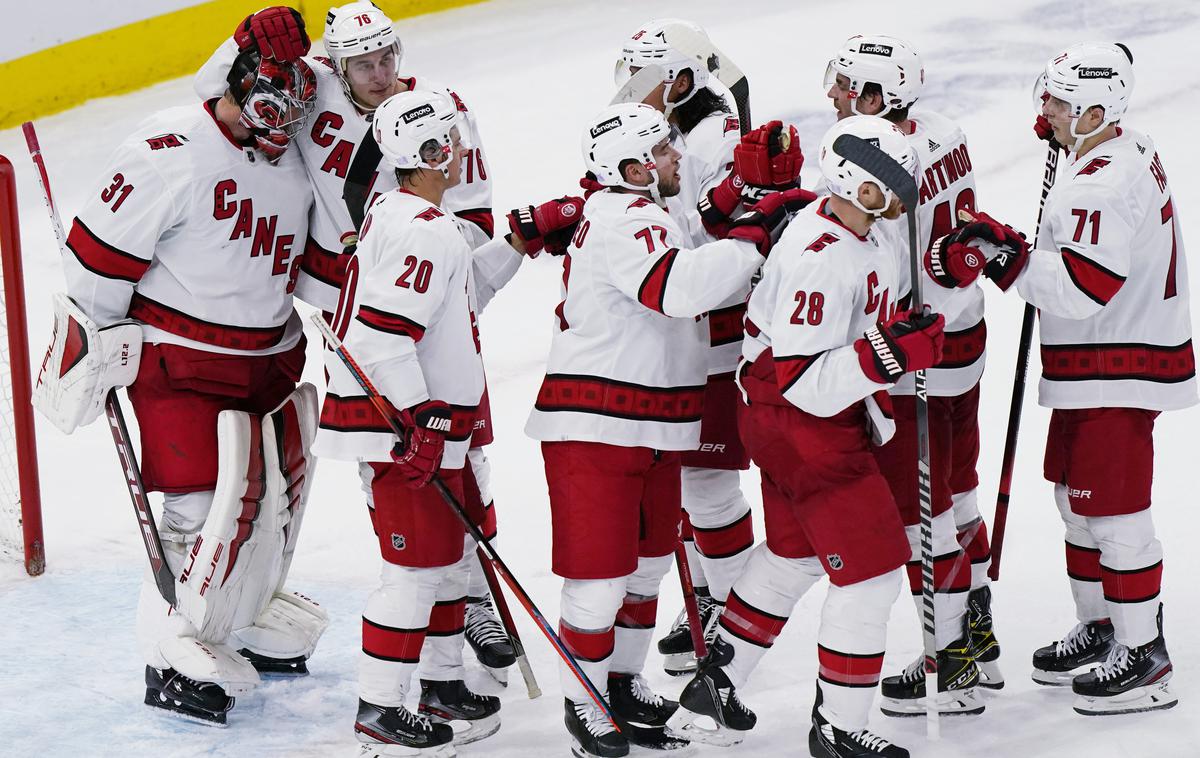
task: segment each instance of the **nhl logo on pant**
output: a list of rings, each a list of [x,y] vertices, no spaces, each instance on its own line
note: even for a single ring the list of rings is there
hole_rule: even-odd
[[[827,554],[827,563],[832,570],[839,570],[843,568],[843,562],[839,553]]]
[[[404,550],[406,546],[406,540],[404,536],[396,533],[392,533],[391,540],[393,548],[397,550]]]

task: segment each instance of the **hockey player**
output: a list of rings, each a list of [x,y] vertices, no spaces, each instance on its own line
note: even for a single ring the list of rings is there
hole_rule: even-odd
[[[990,258],[982,272],[1003,290],[1013,289],[1040,310],[1041,374],[1039,403],[1052,409],[1044,468],[1066,527],[1066,562],[1079,623],[1064,638],[1033,653],[1033,680],[1045,684],[1073,685],[1076,711],[1093,716],[1172,707],[1178,700],[1166,687],[1173,671],[1163,635],[1161,602],[1162,548],[1151,521],[1152,431],[1157,414],[1197,403],[1186,262],[1178,216],[1163,166],[1152,139],[1120,124],[1128,108],[1134,83],[1132,56],[1124,45],[1082,42],[1049,60],[1034,89],[1038,135],[1062,145],[1069,157],[1046,199],[1040,232],[1032,247],[1022,237],[983,214],[935,250],[945,267],[969,278],[982,261],[970,251],[981,250]],[[1096,663],[1092,670],[1074,675],[1083,666]]]
[[[149,571],[138,603],[138,639],[146,664],[146,704],[209,723],[224,724],[237,694],[250,690],[263,675],[300,675],[327,623],[325,612],[309,599],[283,590],[305,507],[312,462],[308,449],[316,427],[316,395],[311,385],[297,385],[304,362],[305,340],[291,302],[307,233],[311,195],[298,154],[288,149],[314,100],[314,81],[306,64],[277,62],[250,51],[236,56],[222,97],[156,113],[120,145],[71,226],[64,263],[68,297],[57,298],[55,335],[38,383],[37,405],[65,432],[96,418],[109,389],[125,385],[139,423],[142,475],[147,490],[164,493],[160,533],[177,598],[173,608],[160,596]]]
[[[590,196],[565,260],[564,301],[559,305],[547,371],[525,431],[541,442],[551,502],[554,572],[564,579],[559,633],[591,680],[607,695],[617,717],[629,726],[618,733],[564,667],[565,719],[576,756],[624,756],[632,743],[669,751],[687,746],[686,741],[669,739],[662,730],[677,704],[653,693],[641,674],[655,621],[659,585],[677,543],[680,514],[680,452],[697,448],[704,397],[708,328],[698,317],[746,285],[786,218],[782,202],[769,203],[734,222],[727,239],[694,248],[664,204],[680,187],[679,153],[670,145],[670,126],[659,112],[641,103],[609,106],[589,122],[582,139],[583,162],[605,189]]]
[[[471,149],[468,124],[448,95],[420,90],[397,94],[380,104],[373,121],[372,135],[394,171],[399,187],[378,197],[363,224],[358,245],[350,260],[333,328],[394,407],[406,434],[399,443],[338,359],[328,360],[329,390],[322,409],[317,448],[322,455],[358,461],[384,563],[380,587],[369,597],[363,617],[363,644],[359,680],[360,705],[354,730],[372,755],[454,755],[450,742],[462,744],[487,737],[499,728],[499,699],[474,694],[464,685],[462,658],[463,598],[466,580],[463,527],[429,482],[438,475],[464,503],[464,466],[484,384],[474,313],[494,291],[457,225],[440,207],[445,191],[461,180],[463,151]],[[419,661],[422,665],[420,716],[405,708],[407,688]],[[465,721],[468,729],[455,733],[447,721]]]
[[[939,709],[946,714],[982,713],[984,706],[975,689],[978,683],[995,689],[1004,686],[997,662],[1000,652],[992,627],[987,569],[991,559],[987,531],[977,506],[979,436],[978,419],[979,383],[983,370],[986,331],[983,290],[974,280],[954,289],[945,280],[923,287],[927,304],[947,318],[943,360],[927,374],[932,472],[934,577],[939,690],[954,692],[939,699]],[[976,187],[965,135],[955,122],[931,110],[913,110],[924,84],[923,64],[917,52],[904,40],[882,35],[859,36],[847,40],[828,64],[824,83],[840,119],[855,113],[877,115],[895,124],[914,149],[919,167],[918,245],[922,251],[955,228],[958,211],[975,209]],[[902,515],[914,557],[907,566],[910,590],[919,608],[921,602],[920,509],[918,500],[916,411],[913,381],[906,376],[891,389],[896,425],[896,437],[875,452]],[[887,677],[882,681],[883,712],[895,716],[923,714],[925,686],[921,655],[898,676]],[[905,259],[908,245],[906,221],[885,224],[898,237]]]
[[[911,171],[916,167],[914,150],[892,124],[876,117],[857,116],[840,121],[821,139],[820,168],[831,196],[819,198],[793,219],[768,262],[749,302],[739,381],[745,400],[738,413],[742,437],[761,472],[767,541],[756,548],[729,596],[710,655],[683,693],[668,731],[715,744],[735,745],[757,717],[741,703],[736,692],[777,637],[798,599],[826,573],[831,581],[818,632],[819,675],[808,745],[813,756],[907,758],[909,753],[865,729],[883,661],[887,622],[910,551],[898,510],[870,448],[891,436],[891,423],[874,399],[908,372],[933,366],[941,356],[944,319],[939,314],[896,312],[899,257],[876,232],[876,221],[900,216],[900,200],[871,174],[833,153],[832,144],[841,133],[867,139]],[[702,715],[714,719],[718,729],[708,731],[694,721]]]
[[[381,154],[371,135],[370,126],[375,108],[389,96],[416,88],[444,91],[456,102],[474,136],[474,147],[463,152],[462,181],[445,192],[442,208],[453,213],[472,248],[478,248],[493,237],[491,182],[474,116],[457,94],[428,79],[401,72],[403,48],[390,19],[371,2],[353,2],[329,9],[322,38],[329,57],[304,58],[317,77],[317,103],[296,142],[315,193],[310,234],[297,284],[297,295],[330,314],[337,309],[339,289],[364,216],[372,198],[397,186],[391,170],[380,165]],[[268,46],[301,55],[310,49],[303,24],[289,7],[272,7],[250,15],[204,65],[194,84],[202,94],[223,79],[225,68],[240,49]],[[503,681],[504,669],[516,661],[513,649],[491,607],[481,565],[471,561],[467,593],[465,638],[482,664]],[[494,538],[496,523],[488,485],[490,465],[482,447],[492,440],[486,395],[472,446],[468,491],[479,494],[486,505],[484,532]],[[511,277],[521,263],[520,255],[500,251],[494,263]]]
[[[744,147],[735,153],[741,139],[739,121],[723,97],[709,86],[710,72],[672,44],[672,32],[680,28],[706,36],[704,30],[693,23],[675,19],[661,19],[645,23],[625,42],[616,75],[618,87],[643,67],[657,64],[664,69],[666,79],[642,101],[660,111],[687,143],[679,164],[680,192],[666,199],[668,212],[677,220],[688,244],[694,248],[721,238],[730,218],[741,205],[744,192],[791,188],[803,162],[798,139],[792,139],[785,151],[776,147],[783,127],[778,121],[748,135]],[[709,342],[707,378],[699,449],[681,453],[682,506],[686,512],[683,537],[704,631],[710,638],[731,586],[747,560],[754,541],[750,508],[741,491],[739,471],[749,468],[749,459],[738,435],[736,419],[737,391],[733,378],[743,334],[742,323],[749,286],[745,285],[708,313]],[[687,616],[681,611],[672,630],[658,644],[667,674],[680,675],[697,668]],[[770,174],[773,170],[777,178],[764,188],[742,180]]]

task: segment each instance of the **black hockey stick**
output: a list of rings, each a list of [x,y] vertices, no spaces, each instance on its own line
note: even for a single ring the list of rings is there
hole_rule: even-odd
[[[918,495],[921,515],[920,534],[922,580],[922,616],[927,723],[927,735],[933,740],[938,737],[937,674],[932,537],[932,509],[928,407],[926,371],[920,370],[914,372],[918,450]],[[923,308],[921,251],[918,250],[916,217],[919,200],[917,185],[912,175],[897,162],[877,147],[853,134],[843,134],[834,140],[833,149],[836,154],[860,167],[883,183],[898,196],[906,211],[910,252],[911,302],[914,308]]]
[[[105,399],[105,410],[133,506],[148,559],[160,594],[173,608],[176,604],[175,577],[165,560],[160,536],[151,510],[131,439],[115,389],[109,391]],[[48,177],[37,136],[32,122],[25,122],[22,127],[31,158],[35,166],[52,227],[62,255],[66,256],[66,239],[60,217],[53,200]]]
[[[1014,376],[1013,394],[1011,399],[991,541],[992,558],[987,575],[993,582],[998,580],[1016,452],[1036,311],[1032,304],[1025,303]],[[1049,192],[1055,182],[1059,152],[1056,144],[1052,142],[1048,148],[1034,238],[1035,243],[1040,230],[1045,203]]]
[[[454,513],[546,637],[579,682],[618,732],[623,731],[605,697],[586,674],[533,601],[479,528],[471,520],[462,505],[441,478],[435,474],[430,483]],[[379,392],[336,335],[317,313],[313,313],[311,319],[325,339],[328,347],[334,351],[379,413],[399,439],[404,439],[404,433],[388,400]]]

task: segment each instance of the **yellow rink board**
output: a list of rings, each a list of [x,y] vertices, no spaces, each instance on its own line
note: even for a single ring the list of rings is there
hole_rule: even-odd
[[[0,129],[9,128],[36,117],[68,109],[91,98],[109,96],[132,91],[163,80],[194,73],[245,16],[270,4],[272,0],[211,0],[195,6],[164,14],[75,40],[0,64]],[[394,20],[471,4],[483,0],[376,0],[376,4]],[[328,8],[350,0],[292,0],[289,4],[303,12],[310,38],[320,38]]]

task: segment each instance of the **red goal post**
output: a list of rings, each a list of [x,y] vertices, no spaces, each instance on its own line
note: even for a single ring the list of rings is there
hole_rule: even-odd
[[[0,344],[0,370],[0,554],[22,559],[28,575],[35,576],[44,572],[45,560],[35,430],[31,400],[31,380],[15,174],[11,162],[0,155],[0,267],[3,283],[0,293],[4,308],[4,322],[0,327],[7,337]]]

